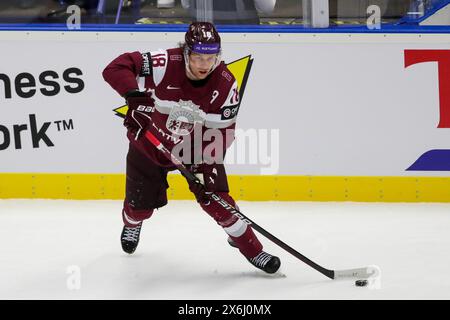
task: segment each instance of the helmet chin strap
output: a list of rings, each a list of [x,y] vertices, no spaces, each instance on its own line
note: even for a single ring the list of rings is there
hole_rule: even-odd
[[[186,73],[187,77],[192,80],[199,80],[193,73],[189,65],[189,56],[190,50],[189,48],[185,48],[184,51],[184,57],[185,61]],[[218,53],[216,57],[216,61],[207,74],[207,76],[211,74],[217,67],[220,63],[221,59],[221,53]]]

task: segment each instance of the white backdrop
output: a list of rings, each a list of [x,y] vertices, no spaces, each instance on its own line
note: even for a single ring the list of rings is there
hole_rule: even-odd
[[[235,174],[339,175],[368,176],[434,175],[447,177],[449,172],[410,172],[404,171],[422,154],[432,149],[450,149],[450,129],[436,128],[439,121],[439,101],[437,63],[424,63],[404,68],[404,49],[450,49],[450,35],[314,34],[223,34],[224,60],[229,62],[251,54],[254,60],[238,119],[238,127],[245,130],[262,129],[272,130],[274,140],[268,149],[273,151],[270,164],[266,164],[262,153],[258,164],[236,164],[228,166],[228,173]],[[9,147],[0,151],[0,172],[15,172],[124,173],[127,142],[121,120],[112,110],[124,104],[123,100],[102,79],[101,72],[110,61],[121,53],[138,50],[147,51],[175,46],[184,36],[180,33],[105,33],[83,32],[66,33],[54,32],[1,32],[0,37],[2,45],[2,60],[0,64],[0,145],[5,142],[5,127],[10,132],[11,142]],[[12,87],[12,99],[5,98],[5,86],[1,74],[8,76],[13,81],[20,72],[30,72],[36,79],[36,94],[30,98],[20,98]],[[41,139],[39,148],[32,148],[29,118],[30,113],[36,116],[38,131],[44,122],[51,122],[46,134],[55,146],[49,148]],[[39,83],[39,75],[46,70],[53,70],[59,75],[60,93],[51,97],[44,96],[39,90],[47,87]],[[77,77],[83,80],[85,87],[80,93],[71,94],[62,89],[66,84],[61,75],[69,68],[79,68],[83,74]],[[27,124],[27,130],[21,133],[21,148],[16,150],[13,126]],[[58,131],[54,121],[71,119],[74,130]]]

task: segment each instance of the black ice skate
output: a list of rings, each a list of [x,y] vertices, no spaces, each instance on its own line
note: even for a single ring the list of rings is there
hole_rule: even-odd
[[[271,274],[276,272],[280,268],[281,262],[279,258],[275,256],[273,256],[263,251],[256,256],[256,257],[250,259],[246,258],[251,264],[267,273]],[[238,248],[235,242],[229,237],[227,240],[230,246],[237,248]]]
[[[263,251],[260,253],[255,257],[250,259],[247,259],[251,264],[267,273],[272,274],[276,272],[280,267],[281,263],[279,258]]]
[[[126,253],[131,254],[135,251],[139,242],[141,228],[142,226],[142,221],[140,224],[135,227],[130,227],[124,226],[122,231],[121,238],[121,242],[122,248]]]

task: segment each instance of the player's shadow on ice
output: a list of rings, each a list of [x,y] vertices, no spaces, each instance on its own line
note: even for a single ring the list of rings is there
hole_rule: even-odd
[[[139,272],[143,278],[152,278],[157,276],[159,280],[166,277],[171,280],[176,278],[185,281],[218,280],[242,280],[243,278],[282,279],[286,278],[286,274],[281,270],[273,274],[268,274],[261,270],[256,269],[245,261],[238,267],[242,270],[236,271],[236,265],[224,266],[219,269],[217,268],[220,263],[208,261],[203,265],[199,266],[199,261],[195,260],[181,262],[177,259],[174,259],[169,255],[156,252],[151,253],[147,252],[141,253],[136,252],[131,255],[123,254],[115,258],[120,258],[121,264],[121,268],[128,269],[132,272]]]
[[[219,261],[192,259],[188,260],[160,251],[138,251],[131,255],[115,251],[96,255],[86,264],[82,266],[83,278],[83,286],[88,296],[110,298],[126,298],[126,299],[182,297],[193,292],[198,292],[202,297],[205,291],[215,295],[225,296],[238,288],[259,284],[263,286],[270,285],[280,285],[287,288],[296,287],[300,284],[305,288],[315,288],[319,285],[327,286],[329,281],[316,281],[296,276],[294,270],[290,278],[281,268],[276,274],[267,274],[260,270],[253,270],[251,265],[245,260],[241,263],[234,261],[222,266]],[[285,278],[290,281],[281,281]]]
[[[286,275],[281,271],[279,271],[273,274],[268,274],[261,270],[249,271],[234,272],[226,271],[225,270],[221,272],[217,272],[215,271],[212,273],[218,277],[230,279],[247,278],[258,278],[275,279],[286,278]]]

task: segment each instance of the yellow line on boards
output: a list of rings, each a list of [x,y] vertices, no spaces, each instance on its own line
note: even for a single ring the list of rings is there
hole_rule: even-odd
[[[346,201],[369,202],[450,202],[450,177],[386,177],[376,176],[372,177],[352,176],[291,176],[229,175],[230,194],[237,200],[260,201]],[[24,198],[29,199],[68,199],[79,200],[102,199],[123,199],[125,192],[125,174],[88,174],[0,173],[0,199]],[[169,184],[168,197],[173,200],[194,199],[188,188],[186,181],[180,174],[168,174],[168,180]]]

